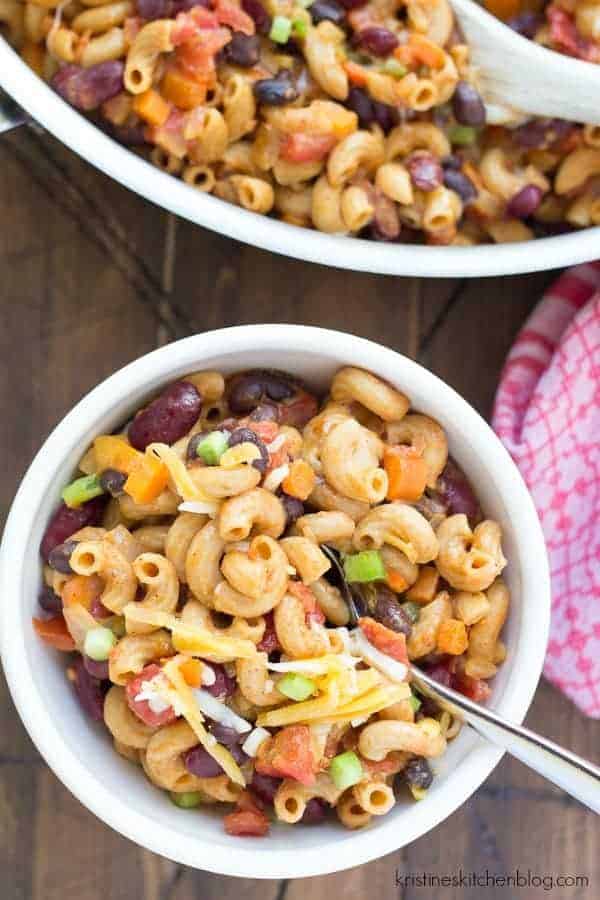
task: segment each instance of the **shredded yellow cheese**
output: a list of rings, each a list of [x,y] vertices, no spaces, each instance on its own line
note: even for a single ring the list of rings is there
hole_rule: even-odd
[[[177,494],[185,501],[201,501],[211,506],[213,510],[212,515],[216,515],[219,508],[219,503],[207,495],[195,484],[183,462],[172,448],[162,443],[151,443],[145,451],[151,453],[163,462],[168,469],[172,486]]]
[[[243,463],[249,464],[256,460],[261,458],[261,454],[258,448],[254,443],[248,442],[244,442],[226,450],[221,457],[219,461],[220,467],[227,469],[232,469]]]
[[[230,752],[207,732],[203,724],[204,718],[195,700],[192,690],[187,684],[179,668],[185,657],[177,656],[167,662],[163,668],[163,672],[167,677],[177,694],[179,710],[195,733],[199,741],[212,758],[216,760],[230,779],[245,788],[245,781],[242,773]]]

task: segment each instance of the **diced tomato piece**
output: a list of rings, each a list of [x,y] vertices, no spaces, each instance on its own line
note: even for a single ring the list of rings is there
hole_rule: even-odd
[[[280,423],[284,425],[289,425],[301,429],[317,414],[318,408],[318,404],[316,398],[307,392],[301,391],[297,396],[289,401],[284,401],[279,404]]]
[[[564,53],[591,62],[600,62],[600,47],[586,38],[578,31],[573,17],[563,9],[551,6],[545,11],[550,24],[550,33],[552,41],[556,44],[558,49]]]
[[[70,652],[75,650],[75,643],[67,628],[66,623],[62,615],[47,620],[43,620],[35,618],[32,619],[33,626],[38,636],[42,641],[55,649],[65,652]]]
[[[263,806],[259,798],[248,790],[244,790],[237,798],[236,805],[237,810],[262,812]]]
[[[282,729],[269,741],[265,741],[259,750],[259,754],[255,763],[255,768],[259,773],[276,777],[285,777],[294,779],[305,785],[310,786],[315,782],[317,763],[313,755],[310,728],[305,725],[292,725]]]
[[[297,163],[319,161],[324,159],[336,143],[336,138],[332,135],[304,134],[300,132],[284,136],[280,148],[280,157],[285,160]]]
[[[488,699],[491,693],[491,689],[486,681],[466,675],[464,673],[454,676],[452,684],[453,688],[475,702],[481,703]]]
[[[274,623],[274,615],[272,611],[264,616],[266,624],[265,631],[261,640],[257,645],[257,650],[269,654],[281,649]]]
[[[268,444],[272,442],[277,436],[279,432],[279,428],[276,422],[268,421],[255,421],[248,419],[244,427],[247,427],[257,435],[263,443]],[[237,427],[241,427],[241,424]]]
[[[182,12],[177,15],[171,33],[171,40],[175,46],[179,46],[189,41],[195,37],[200,29],[216,29],[219,23],[216,14],[201,6],[197,6],[188,12]]]
[[[238,810],[225,816],[223,820],[225,830],[227,834],[234,836],[243,836],[262,837],[268,834],[270,825],[267,817],[263,811],[248,809],[250,810]]]
[[[174,721],[178,717],[171,706],[159,713],[154,712],[147,700],[136,700],[137,695],[141,692],[144,683],[151,680],[162,672],[161,667],[153,663],[146,666],[141,673],[129,682],[126,687],[126,699],[131,710],[148,726],[156,727],[168,724]]]
[[[325,616],[318,604],[315,596],[312,590],[301,582],[297,582],[289,581],[288,588],[289,593],[301,600],[306,614],[306,623],[309,625],[312,621],[322,625],[325,621]]]
[[[395,632],[380,623],[369,617],[364,617],[359,619],[359,624],[367,640],[377,649],[381,652],[400,662],[408,666],[408,657],[406,647],[406,639],[404,634]]]
[[[215,7],[215,13],[218,19],[219,23],[230,27],[235,31],[239,31],[249,36],[255,34],[255,24],[252,18],[248,15],[239,7],[228,0],[217,0]]]
[[[191,74],[196,76],[202,80],[206,80],[208,76],[215,71],[215,56],[231,39],[231,33],[227,28],[201,29],[193,37],[184,42],[177,48],[176,57],[180,65]]]

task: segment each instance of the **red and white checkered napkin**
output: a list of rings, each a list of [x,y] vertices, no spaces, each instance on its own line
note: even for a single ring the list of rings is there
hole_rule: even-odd
[[[563,274],[546,293],[519,334],[505,364],[495,402],[492,424],[518,465],[536,504],[548,547],[552,581],[552,621],[544,674],[591,717],[600,718],[600,262],[579,266]]]

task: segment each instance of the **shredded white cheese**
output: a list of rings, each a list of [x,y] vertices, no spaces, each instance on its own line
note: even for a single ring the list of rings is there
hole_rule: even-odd
[[[349,653],[351,652],[351,644],[350,633],[347,627],[343,626],[335,628],[329,629],[332,633],[337,634],[340,638],[342,643],[345,650]]]
[[[263,482],[263,488],[272,492],[275,492],[288,475],[290,470],[289,465],[285,464],[274,469],[268,473]]]
[[[286,434],[278,434],[270,443],[266,445],[268,451],[273,454],[283,447],[286,442],[287,438]]]
[[[223,725],[232,728],[241,734],[251,730],[252,725],[229,708],[222,702],[218,700],[207,691],[201,688],[193,689],[193,694],[202,713]]]
[[[355,657],[348,654],[336,654],[335,657],[330,656],[326,657],[319,657],[312,659],[285,661],[274,663],[269,662],[268,667],[270,670],[283,673],[290,672],[302,673],[312,675],[325,675],[332,667],[335,660],[335,665],[353,669],[360,661],[360,657]]]
[[[149,707],[152,712],[158,715],[172,707],[177,711],[176,705],[173,701],[172,692],[165,678],[162,674],[158,674],[152,678],[143,682],[140,691],[135,697],[135,701],[143,702],[144,701],[148,702]]]
[[[353,652],[362,657],[363,660],[386,676],[389,680],[399,684],[407,680],[408,668],[405,664],[398,661],[383,653],[371,644],[360,629],[357,629],[351,633],[351,641]]]
[[[201,681],[202,685],[209,687],[215,684],[216,680],[216,675],[212,667],[203,664],[201,671]]]
[[[208,515],[212,517],[216,516],[219,506],[217,503],[208,501],[195,500],[189,500],[179,504],[177,511]]]
[[[266,729],[259,726],[254,728],[242,745],[242,749],[247,756],[254,758],[257,754],[259,748],[262,743],[272,735]]]

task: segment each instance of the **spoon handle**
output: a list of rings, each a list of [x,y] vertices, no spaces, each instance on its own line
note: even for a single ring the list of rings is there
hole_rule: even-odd
[[[537,772],[594,811],[600,814],[600,768],[588,761],[530,730],[506,720],[489,709],[485,708],[452,690],[438,683],[419,671],[413,671],[415,683],[427,694],[437,700],[441,706],[464,720],[482,737],[507,751],[530,768]]]

